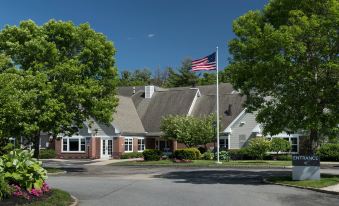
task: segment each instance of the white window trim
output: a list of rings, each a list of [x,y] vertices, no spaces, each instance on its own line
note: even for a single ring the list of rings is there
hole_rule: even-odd
[[[221,136],[219,140],[219,145],[221,149],[220,142],[221,139],[225,141],[225,144],[227,141],[227,147],[223,147],[221,148],[225,148],[229,149],[229,138],[226,136]]]
[[[138,152],[144,152],[142,151],[146,150],[146,145],[145,138],[143,137],[139,137],[136,139],[140,140],[138,139],[143,140],[144,150],[139,150],[139,141],[138,144]],[[133,146],[132,145],[132,147],[133,147]]]
[[[64,153],[86,153],[86,137],[80,136],[74,136],[70,137],[62,137],[61,140],[61,152]],[[79,143],[79,146],[78,151],[69,151],[69,139],[78,139]],[[85,141],[85,151],[81,151],[81,139],[84,139]],[[63,144],[63,140],[66,139],[67,141],[67,151],[64,151]]]
[[[125,137],[124,140],[124,151],[125,153],[129,153],[133,152],[133,142],[134,138],[132,137]],[[126,149],[125,145],[126,147],[125,141],[126,143],[126,139],[131,139],[132,141],[131,140],[132,150],[130,151],[126,151],[126,150],[125,147]]]

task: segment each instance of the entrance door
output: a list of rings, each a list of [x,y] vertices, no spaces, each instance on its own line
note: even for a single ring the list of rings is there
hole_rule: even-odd
[[[168,154],[172,153],[170,151],[169,141],[165,140],[158,139],[156,142],[156,148],[164,152],[164,154]]]
[[[101,158],[104,159],[110,159],[112,156],[112,149],[113,143],[112,139],[104,139],[104,137],[101,141]]]

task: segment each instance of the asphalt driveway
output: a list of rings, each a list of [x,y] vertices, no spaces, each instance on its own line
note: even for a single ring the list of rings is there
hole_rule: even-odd
[[[263,176],[282,175],[290,175],[289,170],[250,169],[212,169],[208,170],[202,169],[178,168],[153,168],[98,166],[96,167],[86,167],[78,171],[74,170],[65,175],[49,177],[48,182],[54,187],[60,188],[70,192],[80,200],[80,205],[97,206],[163,206],[180,206],[185,205],[200,206],[226,205],[235,206],[242,205],[265,206],[292,205],[297,206],[328,205],[333,206],[338,204],[339,200],[339,196],[326,194],[305,190],[273,185],[263,184],[261,180]]]

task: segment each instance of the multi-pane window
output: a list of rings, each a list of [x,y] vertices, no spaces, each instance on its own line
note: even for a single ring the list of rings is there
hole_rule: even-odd
[[[82,138],[81,141],[81,146],[80,144],[81,148],[81,151],[85,151],[86,144],[84,143],[86,142],[84,138]]]
[[[68,139],[65,139],[64,137],[63,142],[63,151],[67,151],[68,149],[67,150],[68,146]]]
[[[221,149],[228,149],[228,139],[226,138],[222,138],[220,139],[219,140],[219,145]]]
[[[85,138],[82,137],[76,138],[71,137],[71,138],[64,137],[62,140],[62,146],[63,152],[85,152],[86,142]]]
[[[291,152],[298,152],[298,139],[296,137],[292,137],[290,143],[291,141]]]
[[[138,138],[138,151],[144,151],[145,149],[145,139],[143,138]]]
[[[132,152],[133,150],[133,138],[125,138],[125,152]]]

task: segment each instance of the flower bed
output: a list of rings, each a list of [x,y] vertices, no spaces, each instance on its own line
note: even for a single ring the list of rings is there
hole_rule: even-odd
[[[69,193],[66,192],[58,189],[52,189],[48,192],[43,194],[41,197],[37,198],[33,198],[29,200],[21,198],[14,197],[0,201],[0,205],[3,206],[12,206],[16,205],[33,206],[56,206],[54,205],[63,206],[69,206],[74,201]]]
[[[47,171],[41,167],[42,163],[33,158],[33,151],[23,150],[13,150],[9,154],[3,155],[0,159],[0,205],[5,205],[3,204],[12,205],[21,204],[35,202],[50,196],[50,187],[46,184],[47,175]]]

